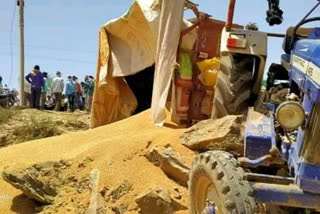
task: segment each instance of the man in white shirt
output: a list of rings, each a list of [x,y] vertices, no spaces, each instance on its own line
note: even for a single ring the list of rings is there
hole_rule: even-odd
[[[58,111],[60,110],[61,104],[62,94],[64,87],[64,82],[62,78],[61,77],[61,72],[59,71],[57,71],[56,76],[53,80],[51,87],[52,94],[54,95],[56,104],[55,105],[55,110]]]

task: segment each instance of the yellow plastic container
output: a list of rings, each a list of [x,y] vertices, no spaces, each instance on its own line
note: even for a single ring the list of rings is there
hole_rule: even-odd
[[[220,62],[219,58],[213,58],[211,59],[204,60],[202,61],[197,63],[197,65],[200,71],[201,71],[201,75],[200,79],[203,85],[207,86],[208,87],[212,87],[216,85],[217,81],[218,70],[219,68]]]
[[[208,70],[204,72],[203,73],[203,83],[204,85],[209,87],[211,86],[215,86],[217,82],[217,80],[218,70]]]
[[[220,59],[216,57],[215,57],[211,59],[208,59],[198,62],[197,65],[200,71],[202,72],[208,70],[210,70],[219,69],[220,61]]]

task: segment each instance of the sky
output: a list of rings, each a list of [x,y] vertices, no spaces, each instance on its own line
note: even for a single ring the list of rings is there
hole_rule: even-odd
[[[100,26],[112,19],[120,16],[125,13],[130,6],[132,0],[33,0],[25,0],[25,73],[30,72],[35,64],[40,65],[42,71],[45,71],[54,76],[56,71],[62,71],[64,79],[69,75],[75,75],[82,79],[87,75],[94,75],[96,70],[98,39],[98,31]],[[4,78],[3,82],[12,88],[18,88],[19,82],[19,9],[16,5],[16,0],[1,0],[0,13],[0,75]],[[258,24],[260,31],[281,33],[285,33],[287,27],[295,25],[316,4],[317,0],[281,0],[281,8],[284,12],[284,20],[282,25],[271,27],[265,21],[267,6],[267,0],[237,0],[235,12],[234,22],[245,25],[250,22],[254,22]],[[227,12],[228,0],[193,0],[193,2],[199,4],[199,9],[211,15],[216,19],[225,20]],[[276,38],[270,38],[268,42],[268,56],[267,67],[272,62],[280,62],[282,39]],[[191,18],[190,13],[186,13],[186,18]],[[317,9],[315,14],[320,13]]]

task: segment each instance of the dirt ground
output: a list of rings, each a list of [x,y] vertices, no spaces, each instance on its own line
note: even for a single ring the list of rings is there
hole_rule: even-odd
[[[152,147],[166,147],[170,146],[183,157],[184,162],[189,165],[194,157],[195,153],[180,144],[179,138],[185,129],[179,129],[173,124],[166,123],[164,127],[156,127],[151,123],[149,110],[135,116],[109,125],[90,130],[75,133],[71,133],[60,136],[37,140],[10,146],[0,149],[0,172],[7,166],[20,168],[31,166],[36,163],[65,160],[70,161],[70,166],[59,173],[59,176],[71,178],[81,183],[88,181],[89,172],[93,169],[100,170],[100,177],[97,190],[104,192],[112,198],[105,197],[103,203],[107,209],[107,213],[120,213],[122,207],[126,207],[125,213],[131,214],[138,213],[137,205],[134,200],[141,193],[151,188],[166,187],[172,196],[179,193],[178,202],[184,206],[188,206],[187,189],[167,177],[161,169],[154,165],[145,157],[145,153]],[[15,188],[0,178],[0,213],[7,214],[13,213],[30,214],[39,211],[43,213],[80,213],[89,206],[90,192],[87,188],[76,188],[66,185],[58,195],[52,205],[40,210],[37,204],[23,195],[21,191]],[[53,112],[53,119],[62,116]],[[176,212],[182,214],[188,214],[187,210]],[[22,115],[29,114],[29,110],[24,110]],[[120,193],[123,186],[125,190],[125,194]],[[65,127],[65,133],[71,130]]]
[[[34,109],[0,109],[0,117],[2,117],[2,120],[0,120],[0,147],[6,146],[36,139],[44,138],[68,133],[81,131],[89,129],[89,121],[90,115],[86,112],[82,112],[78,111],[71,113],[66,112],[46,111],[42,111]]]

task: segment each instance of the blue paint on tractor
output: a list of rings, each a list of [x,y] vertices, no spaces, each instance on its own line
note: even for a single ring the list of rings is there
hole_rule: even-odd
[[[319,39],[320,37],[320,28],[314,28],[312,32],[310,33],[309,38],[312,39]]]
[[[282,142],[281,145],[281,157],[286,161],[288,161],[290,148],[291,148],[291,144],[287,142]]]
[[[313,113],[316,107],[319,109],[320,99],[320,28],[315,28],[310,34],[310,38],[297,40],[291,54],[291,63],[289,71],[289,80],[291,84],[295,83],[304,95],[303,98],[302,106],[306,114],[306,122],[298,129],[296,141],[291,143],[283,142],[280,148],[281,157],[287,162],[289,172],[294,179],[294,184],[286,185],[281,185],[275,181],[272,183],[266,183],[263,181],[258,182],[256,181],[251,183],[254,190],[256,199],[261,202],[276,205],[315,209],[320,211],[320,164],[306,161],[303,155],[305,146],[312,143],[313,146],[320,142],[320,139],[306,138],[311,129],[320,131],[320,123],[316,121],[320,118],[313,118]],[[265,155],[270,154],[270,150],[275,144],[275,139],[274,120],[272,116],[268,117],[250,110],[248,116],[245,139],[245,157],[251,159],[258,159]],[[272,104],[265,104],[272,109]],[[261,174],[261,178],[269,176]],[[312,117],[313,123],[310,123]],[[320,155],[319,152],[315,155]]]
[[[316,193],[320,194],[320,167],[318,166],[309,164],[302,162],[299,167],[299,169],[297,179],[297,183],[300,188],[307,192]]]
[[[289,73],[290,81],[290,85],[292,85],[294,81],[300,88],[304,86],[305,80],[305,75],[299,70],[293,67],[290,68],[291,72]]]
[[[315,88],[316,83],[308,78],[307,78],[304,86],[304,90],[306,91],[308,96],[312,99],[312,102],[316,103],[320,103],[320,86],[318,87],[317,85]]]
[[[251,184],[255,192],[255,197],[258,201],[263,203],[281,206],[297,207],[302,208],[307,208],[314,209],[318,211],[320,210],[320,195],[311,193],[305,192],[295,185],[290,184],[288,185],[274,184],[262,183],[258,183],[252,182]]]
[[[279,105],[277,104],[269,103],[265,103],[264,106],[266,106],[268,110],[272,112],[276,112],[276,110]]]
[[[269,151],[272,147],[272,143],[273,135],[272,125],[273,121],[270,120],[270,118],[264,115],[257,112],[254,112],[251,108],[248,113],[247,120],[246,128],[245,147],[245,152],[244,156],[250,159],[257,159],[269,153]]]

